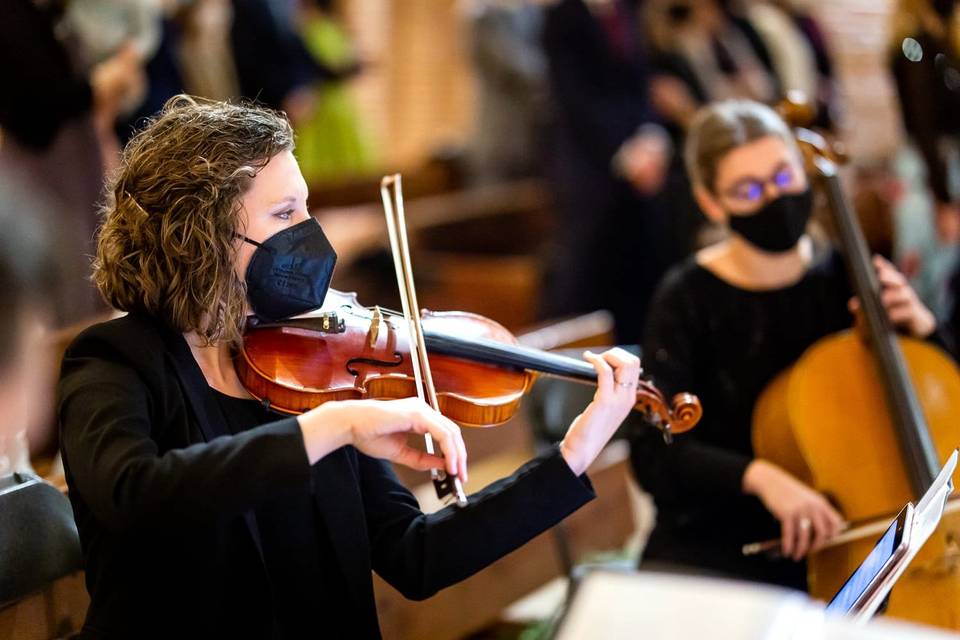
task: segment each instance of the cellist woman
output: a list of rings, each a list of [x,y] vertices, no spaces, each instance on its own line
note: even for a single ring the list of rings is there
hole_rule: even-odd
[[[507,478],[471,496],[469,506],[424,515],[411,493],[396,480],[388,461],[419,469],[442,468],[467,480],[467,454],[457,425],[417,400],[328,402],[295,418],[274,416],[241,386],[230,357],[251,308],[294,315],[322,305],[334,255],[317,222],[308,215],[306,185],[293,155],[293,133],[284,115],[251,106],[196,101],[180,95],[131,140],[109,185],[94,267],[94,279],[104,297],[127,316],[89,328],[67,349],[59,385],[59,415],[66,476],[81,538],[91,603],[81,638],[379,638],[371,569],[409,598],[423,598],[470,575],[536,536],[594,496],[584,472],[635,403],[640,361],[620,349],[586,356],[599,373],[599,387],[591,405],[573,422],[562,443]],[[406,445],[408,433],[432,434],[444,457],[428,455]],[[277,265],[285,269],[292,289],[278,289],[266,275]]]
[[[684,152],[696,199],[707,218],[729,230],[725,239],[704,249],[671,270],[660,285],[644,335],[644,369],[666,393],[683,387],[699,395],[706,410],[696,432],[679,436],[670,449],[639,431],[633,443],[633,469],[641,485],[654,496],[658,519],[644,553],[640,568],[665,566],[805,589],[807,573],[802,559],[842,530],[844,518],[823,496],[780,467],[752,455],[751,416],[756,399],[776,374],[793,363],[817,339],[852,325],[851,291],[839,253],[827,246],[819,246],[806,232],[813,201],[802,158],[788,126],[771,108],[750,101],[729,101],[706,106],[693,120]],[[936,318],[919,300],[903,276],[887,261],[877,256],[874,265],[883,289],[882,301],[892,323],[916,338],[938,339]],[[781,537],[783,557],[742,557],[741,546],[747,542]]]

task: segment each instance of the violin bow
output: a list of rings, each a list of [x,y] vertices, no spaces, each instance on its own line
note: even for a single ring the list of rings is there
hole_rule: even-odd
[[[407,236],[400,173],[383,177],[381,184],[381,193],[402,306],[403,315],[409,332],[411,349],[410,356],[418,397],[439,413],[439,406],[428,358],[414,283]],[[460,507],[466,506],[467,500],[460,478],[455,475],[451,476],[442,470],[432,469],[431,476],[438,498],[442,500],[452,496]],[[435,450],[432,436],[427,432],[424,436],[427,453],[434,454]]]

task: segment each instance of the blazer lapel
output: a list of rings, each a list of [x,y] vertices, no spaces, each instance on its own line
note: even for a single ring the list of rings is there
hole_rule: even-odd
[[[221,436],[230,435],[225,417],[214,399],[208,384],[183,335],[165,328],[161,332],[188,403],[193,412],[205,441],[210,441]],[[265,568],[262,545],[256,520],[251,509],[242,514],[262,564]]]
[[[168,330],[163,332],[163,336],[186,398],[197,420],[205,441],[209,441],[221,436],[230,435],[224,418],[209,390],[209,386],[187,343],[183,336]]]

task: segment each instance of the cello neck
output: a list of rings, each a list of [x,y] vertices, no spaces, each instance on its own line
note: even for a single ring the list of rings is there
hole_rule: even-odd
[[[858,222],[844,194],[836,167],[830,160],[818,156],[813,161],[824,184],[844,252],[853,290],[859,299],[869,344],[885,393],[886,403],[892,419],[912,490],[917,497],[921,496],[935,479],[939,470],[939,463],[923,411],[916,394],[896,335],[890,324],[880,298],[880,286],[872,261],[870,252]]]

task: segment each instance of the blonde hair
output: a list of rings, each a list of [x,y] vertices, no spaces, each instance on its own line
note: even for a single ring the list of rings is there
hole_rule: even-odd
[[[108,182],[92,278],[107,302],[119,310],[151,314],[181,332],[196,331],[207,344],[223,340],[237,343],[242,334],[246,301],[246,286],[235,270],[235,235],[238,231],[240,202],[258,171],[276,154],[294,148],[293,129],[283,114],[252,105],[200,100],[182,95],[170,99],[159,114],[126,145],[118,168]]]
[[[700,109],[694,117],[688,131],[684,152],[685,166],[693,184],[705,187],[709,191],[714,192],[717,169],[722,158],[735,148],[764,137],[773,136],[781,138],[799,156],[799,151],[790,129],[774,110],[760,103],[746,100],[730,100],[710,104]]]

